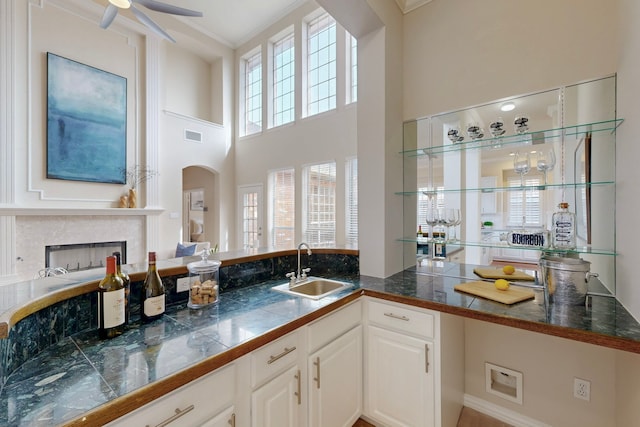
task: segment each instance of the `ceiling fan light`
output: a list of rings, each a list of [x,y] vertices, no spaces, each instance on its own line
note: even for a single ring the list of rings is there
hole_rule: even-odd
[[[131,4],[130,0],[109,0],[110,3],[119,8],[127,9],[128,8],[132,5]]]

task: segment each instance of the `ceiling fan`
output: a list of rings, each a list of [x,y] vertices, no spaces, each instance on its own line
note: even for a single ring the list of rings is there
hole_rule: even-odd
[[[153,31],[162,37],[174,43],[176,42],[172,37],[148,16],[135,6],[135,4],[141,5],[150,10],[158,12],[182,16],[201,17],[203,16],[202,12],[195,11],[161,2],[156,0],[107,0],[109,1],[102,18],[100,25],[101,28],[106,29],[113,21],[118,13],[119,9],[130,9],[137,19]]]

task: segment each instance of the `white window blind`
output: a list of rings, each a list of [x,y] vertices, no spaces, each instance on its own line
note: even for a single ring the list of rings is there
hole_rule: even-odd
[[[295,119],[295,57],[294,34],[290,33],[273,44],[273,126],[277,126],[291,122]]]
[[[304,168],[303,173],[303,235],[306,242],[318,246],[335,244],[336,224],[336,207],[335,203],[336,185],[336,169],[335,162],[311,165]]]
[[[346,171],[345,175],[346,179],[346,183],[345,224],[345,240],[347,245],[357,247],[358,241],[358,182],[357,159],[351,159],[346,162]]]
[[[295,170],[293,168],[269,172],[269,198],[270,202],[269,209],[270,236],[271,244],[274,248],[289,248],[295,246]]]
[[[336,108],[336,21],[326,13],[308,22],[307,27],[307,116],[313,115]]]
[[[508,171],[504,172],[506,184],[511,190],[507,191],[506,195],[507,211],[507,224],[510,228],[524,225],[526,227],[539,227],[543,226],[543,202],[540,191],[534,187],[541,185],[543,180],[543,175],[533,170],[524,176],[524,185],[529,188],[524,191],[520,190],[521,184],[521,180],[519,175],[512,171]]]
[[[245,115],[244,126],[244,135],[248,135],[262,131],[262,70],[261,51],[258,52],[244,59],[244,108]]]
[[[444,195],[444,187],[440,187],[436,187],[436,202],[434,207],[433,203],[425,193],[429,191],[429,188],[426,187],[418,189],[418,201],[417,208],[418,206],[417,217],[417,225],[422,227],[422,231],[427,234],[428,230],[428,226],[426,222],[427,210],[431,208],[445,208]]]

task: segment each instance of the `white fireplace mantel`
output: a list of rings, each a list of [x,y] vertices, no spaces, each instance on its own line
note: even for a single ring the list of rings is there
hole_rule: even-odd
[[[39,208],[21,207],[6,207],[0,206],[0,216],[156,216],[164,212],[164,208],[47,208],[37,207]]]

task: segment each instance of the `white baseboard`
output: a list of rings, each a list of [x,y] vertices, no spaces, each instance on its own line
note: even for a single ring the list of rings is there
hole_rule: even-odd
[[[553,427],[550,425],[523,415],[516,412],[476,397],[471,395],[465,394],[464,397],[464,406],[468,407],[475,410],[509,424],[518,427]]]

